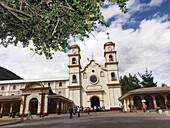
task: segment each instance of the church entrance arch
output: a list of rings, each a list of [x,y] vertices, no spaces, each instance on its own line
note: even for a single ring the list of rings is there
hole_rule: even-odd
[[[30,111],[32,115],[36,115],[37,114],[38,106],[38,99],[36,98],[32,98],[29,103],[29,111]]]
[[[94,106],[99,107],[100,107],[100,102],[99,97],[95,96],[91,97],[91,107],[94,108]]]

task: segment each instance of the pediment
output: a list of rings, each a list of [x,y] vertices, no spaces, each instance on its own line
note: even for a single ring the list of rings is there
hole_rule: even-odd
[[[35,82],[31,83],[30,83],[24,88],[27,89],[37,89],[35,88],[39,89],[40,88],[44,88],[44,87],[41,83]]]

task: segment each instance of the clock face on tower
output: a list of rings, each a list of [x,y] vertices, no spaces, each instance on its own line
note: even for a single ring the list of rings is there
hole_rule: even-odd
[[[74,50],[72,50],[72,53],[76,54],[76,51]]]
[[[110,47],[107,48],[109,49],[107,50],[112,51],[112,48]]]

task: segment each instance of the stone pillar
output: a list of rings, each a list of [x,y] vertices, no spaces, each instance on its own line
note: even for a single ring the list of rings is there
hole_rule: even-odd
[[[146,109],[145,106],[145,102],[142,102],[142,106],[145,110]],[[145,100],[143,95],[142,97],[141,95],[141,99],[144,100]]]
[[[157,96],[152,96],[153,100],[154,108],[156,109],[157,108],[156,97]]]
[[[47,99],[48,94],[45,94],[44,99],[44,113],[43,111],[44,115],[47,115],[48,109],[48,97]]]
[[[57,109],[59,109],[59,104],[60,100],[58,98],[57,100]]]
[[[130,111],[129,104],[129,99],[127,97],[126,101],[127,105],[126,103],[127,111]]]
[[[11,103],[10,106],[10,113],[12,113],[12,111],[14,103]]]
[[[3,111],[4,103],[2,103],[1,106],[0,113],[4,112]]]
[[[27,95],[24,95],[24,102],[23,100],[24,103],[23,104],[22,115],[26,114],[25,113],[26,105],[27,99]]]
[[[125,98],[123,101],[124,109],[124,111],[127,111],[127,106]]]
[[[164,99],[165,103],[166,110],[167,109],[168,109],[166,105],[167,99],[167,94],[163,94]]]

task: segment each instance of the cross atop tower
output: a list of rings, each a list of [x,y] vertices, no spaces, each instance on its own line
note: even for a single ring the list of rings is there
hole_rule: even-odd
[[[107,38],[109,41],[110,39],[109,34],[111,33],[108,32],[106,33],[108,37]]]
[[[94,52],[92,52],[92,61],[94,58]]]

